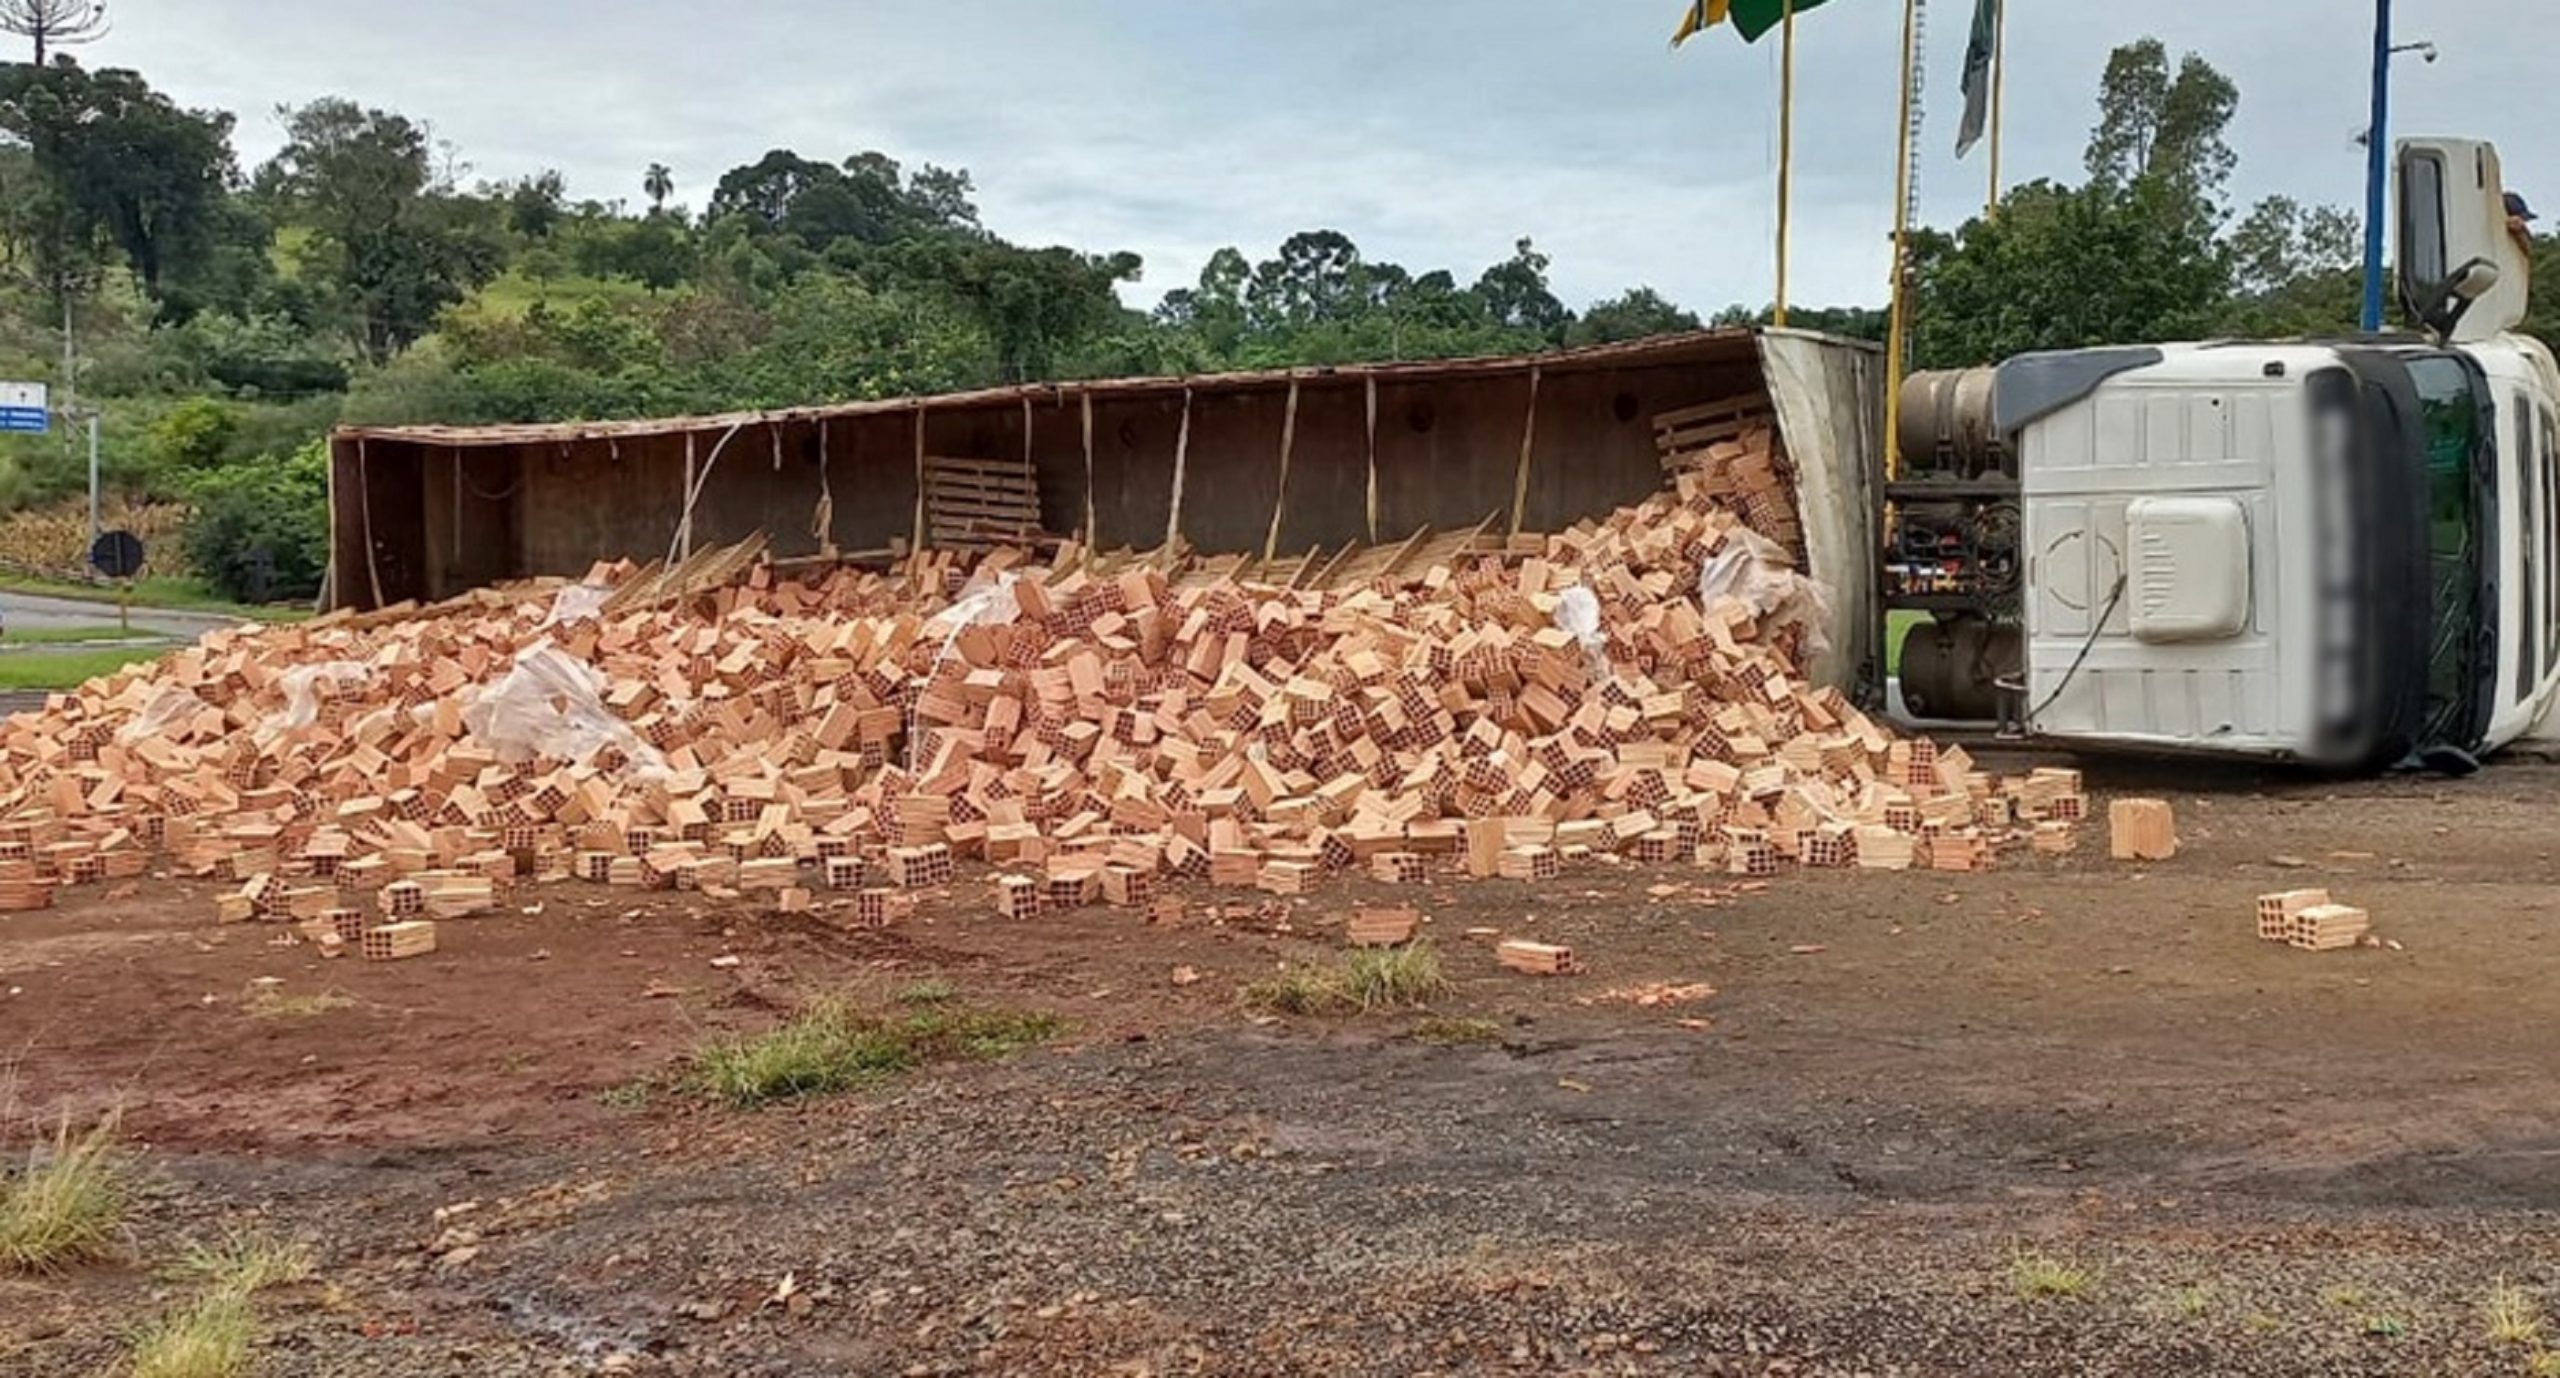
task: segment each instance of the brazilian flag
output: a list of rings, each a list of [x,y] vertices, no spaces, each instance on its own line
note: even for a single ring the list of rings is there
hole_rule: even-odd
[[[1754,42],[1783,23],[1789,0],[1693,0],[1671,42],[1675,48],[1699,32],[1730,21],[1745,42]],[[1793,0],[1793,10],[1800,13],[1818,8],[1825,0]]]

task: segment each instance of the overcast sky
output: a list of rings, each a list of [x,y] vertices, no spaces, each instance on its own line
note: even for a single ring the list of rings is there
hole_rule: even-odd
[[[696,207],[721,172],[779,146],[831,160],[865,148],[971,170],[987,225],[1016,242],[1134,250],[1145,257],[1144,301],[1191,280],[1210,251],[1233,242],[1258,259],[1299,228],[1337,227],[1372,256],[1471,275],[1527,234],[1554,258],[1554,284],[1570,306],[1645,283],[1700,311],[1771,296],[1778,43],[1744,47],[1728,30],[1666,52],[1683,0],[733,0],[400,0],[114,0],[115,31],[83,60],[138,68],[184,103],[235,110],[244,163],[274,151],[277,104],[341,94],[427,121],[485,179],[559,167],[576,195],[637,200],[644,165],[666,161]],[[2008,174],[2076,176],[2106,51],[2146,33],[2207,56],[2240,84],[2238,193],[2359,204],[2372,16],[2367,0],[2011,0]],[[1900,5],[1893,0],[1836,0],[1800,21],[1795,301],[1806,304],[1880,301],[1891,212]],[[2486,136],[2500,142],[2510,184],[2560,211],[2560,0],[2398,0],[2400,36],[2438,42],[2441,62],[2400,61],[2393,129]],[[1951,156],[1969,0],[1933,0],[1922,212],[1944,222],[1979,208],[1987,169]]]

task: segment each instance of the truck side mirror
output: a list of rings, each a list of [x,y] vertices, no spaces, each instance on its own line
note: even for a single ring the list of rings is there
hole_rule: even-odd
[[[2475,305],[2495,291],[2503,279],[2496,264],[2484,258],[2472,258],[2448,274],[2428,298],[2412,297],[2409,303],[2413,314],[2431,331],[2441,338],[2449,338]]]
[[[2495,289],[2502,279],[2496,265],[2486,259],[2474,258],[2465,263],[2451,275],[2446,287],[2448,293],[2466,303],[2477,301]]]

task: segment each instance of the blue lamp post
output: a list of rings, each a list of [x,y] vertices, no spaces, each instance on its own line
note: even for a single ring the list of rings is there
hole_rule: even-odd
[[[2361,324],[2365,333],[2379,332],[2383,322],[2384,223],[2390,143],[2388,133],[2390,63],[2393,50],[2390,0],[2376,0],[2371,117],[2367,135],[2368,155],[2364,289]]]

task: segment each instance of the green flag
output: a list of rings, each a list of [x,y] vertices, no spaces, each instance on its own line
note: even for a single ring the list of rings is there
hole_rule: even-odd
[[[1977,0],[1964,63],[1962,86],[1965,103],[1959,127],[1956,154],[1961,160],[1985,134],[2000,24],[2004,21],[2001,0]]]
[[[1729,20],[1745,42],[1754,42],[1783,23],[1790,0],[1693,0],[1672,42],[1675,47],[1696,33]],[[1792,8],[1799,14],[1819,7],[1826,0],[1792,0]]]

